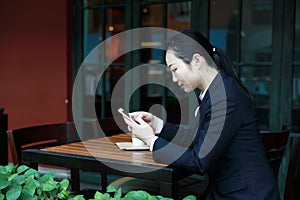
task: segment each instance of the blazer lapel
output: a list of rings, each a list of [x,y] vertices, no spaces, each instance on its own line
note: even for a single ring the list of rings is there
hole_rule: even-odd
[[[216,91],[218,86],[223,83],[223,79],[227,76],[227,73],[222,70],[221,69],[214,79],[210,85],[207,92],[206,93],[200,104],[200,108],[198,113],[200,113],[200,117],[199,122],[200,126],[202,126],[204,120],[205,114],[205,112],[209,107],[211,103],[210,97],[213,92],[218,92]]]

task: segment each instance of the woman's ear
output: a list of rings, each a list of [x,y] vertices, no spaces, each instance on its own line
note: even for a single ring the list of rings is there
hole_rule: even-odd
[[[203,59],[202,56],[201,56],[197,53],[196,53],[193,55],[192,62],[197,69],[201,69],[199,68],[201,67],[203,63]]]

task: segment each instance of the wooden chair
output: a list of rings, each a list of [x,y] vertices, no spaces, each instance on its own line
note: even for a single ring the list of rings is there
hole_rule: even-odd
[[[1,108],[0,106],[0,153],[0,165],[2,165],[4,166],[8,164],[8,154],[7,137],[6,132],[8,128],[8,118],[7,114],[4,114],[4,108]]]
[[[300,199],[300,190],[299,192],[300,184],[300,135],[291,138],[291,147],[289,161],[287,176],[286,181],[284,199],[287,200],[293,200]]]
[[[73,122],[65,122],[67,123],[62,123],[42,125],[23,128],[12,130],[8,130],[7,133],[8,142],[10,147],[13,163],[14,165],[21,164],[27,164],[22,162],[22,150],[31,148],[36,148],[36,149],[53,146],[65,144],[76,140],[76,136],[77,134],[75,126]],[[79,191],[80,186],[79,177],[79,173],[78,169],[70,169],[71,175],[71,185],[73,191]],[[29,166],[35,169],[38,169],[38,164]]]
[[[262,138],[263,142],[266,152],[269,162],[274,172],[275,177],[277,178],[278,176],[279,168],[282,161],[282,158],[284,154],[286,147],[290,131],[286,126],[283,126],[281,131],[261,131]]]

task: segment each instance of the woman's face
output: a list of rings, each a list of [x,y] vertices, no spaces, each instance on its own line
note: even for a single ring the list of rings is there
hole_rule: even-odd
[[[172,74],[172,78],[173,82],[177,82],[178,86],[184,89],[185,92],[190,92],[197,88],[199,88],[200,80],[200,76],[199,72],[195,66],[194,67],[192,61],[191,64],[186,64],[182,59],[178,58],[175,56],[173,51],[168,50],[166,54],[166,63]]]

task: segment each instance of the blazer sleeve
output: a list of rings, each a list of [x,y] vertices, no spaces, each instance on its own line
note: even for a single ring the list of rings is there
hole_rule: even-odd
[[[167,122],[164,126],[160,134],[159,133],[159,137],[164,139],[169,142],[171,142],[177,144],[181,146],[190,146],[192,142],[191,139],[194,138],[195,129],[193,130],[192,131],[193,127],[191,128],[184,128],[179,126],[175,124],[169,123]]]

